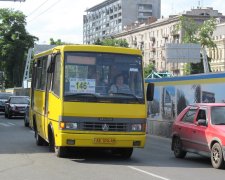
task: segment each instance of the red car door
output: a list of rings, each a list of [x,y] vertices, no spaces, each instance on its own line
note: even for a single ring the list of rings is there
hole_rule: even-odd
[[[192,130],[192,138],[193,146],[195,150],[195,151],[200,152],[204,154],[205,153],[209,153],[210,151],[209,146],[208,148],[208,143],[206,134],[207,128],[207,121],[208,123],[207,112],[208,112],[206,108],[200,108],[197,113],[197,115],[195,121],[195,125]],[[206,123],[204,124],[202,120],[206,120]]]
[[[181,139],[182,143],[184,149],[188,149],[189,150],[193,149],[192,135],[192,131],[195,125],[194,122],[194,120],[196,116],[197,108],[195,107],[190,107],[190,108],[182,118],[180,121],[178,128],[179,135]]]

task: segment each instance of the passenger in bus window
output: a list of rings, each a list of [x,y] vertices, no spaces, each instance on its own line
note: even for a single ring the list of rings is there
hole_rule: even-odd
[[[109,93],[131,93],[130,90],[129,86],[126,84],[124,84],[124,76],[122,74],[118,74],[115,78],[115,84],[113,84],[110,88]]]

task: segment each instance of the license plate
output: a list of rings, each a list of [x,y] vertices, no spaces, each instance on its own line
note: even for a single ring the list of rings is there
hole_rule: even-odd
[[[117,141],[113,138],[94,138],[94,143],[97,144],[112,144],[116,142]]]

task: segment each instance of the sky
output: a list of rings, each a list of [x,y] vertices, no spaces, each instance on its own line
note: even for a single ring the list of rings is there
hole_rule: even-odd
[[[0,0],[0,8],[9,8],[22,11],[27,17],[27,26],[26,28],[29,33],[39,38],[38,44],[49,44],[49,39],[52,38],[55,40],[60,39],[64,42],[82,44],[83,36],[83,15],[85,15],[85,10],[91,7],[104,1],[105,0],[27,0],[24,2],[18,2],[2,1]],[[187,11],[198,6],[207,7],[212,7],[225,15],[225,0],[161,0],[161,14],[163,17],[167,17],[172,14],[177,14],[181,12]]]

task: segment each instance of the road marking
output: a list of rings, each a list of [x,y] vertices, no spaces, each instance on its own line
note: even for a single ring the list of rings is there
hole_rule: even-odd
[[[34,134],[35,132],[32,130],[29,131],[29,132]]]
[[[144,173],[157,178],[160,179],[165,180],[169,180],[169,179],[155,174],[142,170],[141,169],[130,166],[127,166],[130,168],[137,171]]]
[[[5,127],[9,127],[11,125],[4,123],[0,123],[0,125],[4,126]]]
[[[17,125],[9,122],[7,123],[13,126]]]

